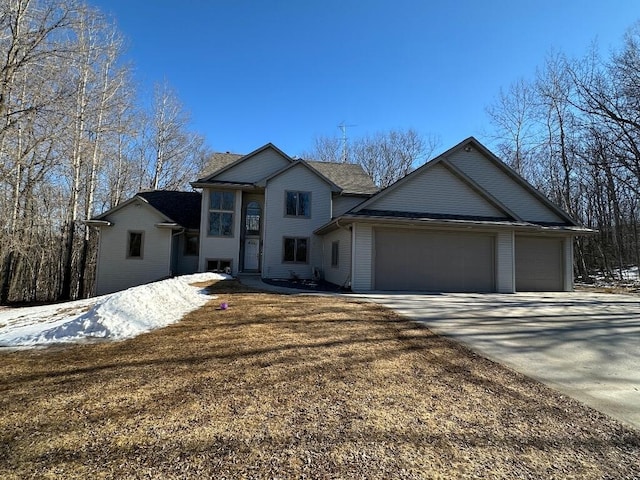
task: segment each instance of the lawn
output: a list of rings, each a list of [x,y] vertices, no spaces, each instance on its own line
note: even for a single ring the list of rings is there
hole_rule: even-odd
[[[549,388],[479,356],[375,304],[322,296],[290,296],[253,292],[230,280],[212,284],[211,291],[219,297],[178,323],[126,341],[0,353],[0,478],[358,478],[381,479],[410,478],[629,478],[640,478],[640,434]],[[230,305],[226,311],[217,309],[223,299]]]

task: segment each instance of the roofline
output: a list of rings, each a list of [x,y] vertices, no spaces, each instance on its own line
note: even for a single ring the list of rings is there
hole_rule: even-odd
[[[83,222],[86,223],[84,224],[91,226],[100,228],[101,227],[112,226],[115,224],[112,222],[104,220],[90,219]]]
[[[476,227],[483,227],[493,229],[507,229],[530,232],[534,231],[552,234],[591,235],[597,234],[598,231],[578,226],[556,226],[542,225],[524,221],[494,221],[472,220],[413,218],[403,218],[383,216],[371,216],[346,214],[332,220],[314,231],[314,234],[323,235],[349,224],[362,223],[373,225],[419,225],[424,226],[461,228]]]
[[[305,160],[301,159],[293,160],[293,162],[259,181],[255,184],[261,186],[265,186],[268,181],[276,177],[290,169],[295,167],[299,165],[303,165],[309,170],[316,175],[321,179],[331,186],[331,190],[336,193],[340,193],[344,190],[336,184],[316,169]]]
[[[124,202],[93,218],[88,221],[101,221],[107,216],[112,214],[133,203],[138,200],[140,201],[149,208],[156,212],[162,217],[166,219],[169,223],[173,223],[178,224],[174,220],[167,215],[156,208],[147,201],[144,197],[140,196],[140,193],[145,193],[145,190],[137,193],[132,197]]]
[[[290,162],[295,162],[292,158],[277,147],[272,143],[270,142],[243,156],[220,169],[203,178],[199,179],[191,183],[192,185],[207,182],[213,178],[230,169],[243,162],[249,158],[256,155],[261,152],[267,149],[271,149],[275,150],[278,154],[282,155],[286,160]]]
[[[507,165],[474,137],[470,136],[431,160],[422,165],[412,172],[406,175],[376,194],[366,201],[356,207],[355,211],[361,210],[377,199],[378,195],[384,196],[389,192],[394,190],[407,181],[419,172],[429,169],[441,163],[446,166],[451,166],[447,159],[452,153],[472,144],[495,165],[524,188],[561,218],[571,224],[577,227],[582,228],[570,215],[548,199],[520,175]],[[479,191],[490,203],[497,202],[497,200],[478,185]],[[508,208],[500,202],[497,203],[507,213],[511,212]],[[469,184],[473,189],[475,182]],[[509,214],[513,216],[513,211]]]

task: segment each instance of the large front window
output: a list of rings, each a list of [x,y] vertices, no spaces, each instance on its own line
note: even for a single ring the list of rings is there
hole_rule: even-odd
[[[310,217],[311,209],[311,196],[310,192],[292,191],[287,191],[285,199],[286,216]]]
[[[233,236],[233,221],[235,193],[228,191],[210,191],[209,214],[209,225],[208,234],[211,236]]]
[[[308,238],[303,238],[285,237],[284,240],[283,251],[284,249],[283,257],[283,261],[287,263],[308,263]]]

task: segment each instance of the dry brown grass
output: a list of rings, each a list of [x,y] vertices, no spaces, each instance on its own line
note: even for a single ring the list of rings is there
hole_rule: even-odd
[[[0,354],[0,478],[13,478],[579,478],[640,478],[640,434],[546,387],[487,360],[376,305],[327,297],[289,296],[249,292],[229,281],[212,286],[219,298],[176,324],[129,341]],[[229,301],[229,310],[216,310],[221,300]]]

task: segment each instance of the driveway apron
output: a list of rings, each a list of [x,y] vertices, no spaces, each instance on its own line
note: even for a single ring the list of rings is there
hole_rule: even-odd
[[[568,293],[467,294],[372,293],[358,296],[382,304],[407,317],[423,323],[436,333],[449,337],[466,345],[476,352],[547,384],[566,394],[627,424],[640,430],[640,297],[574,292]]]

